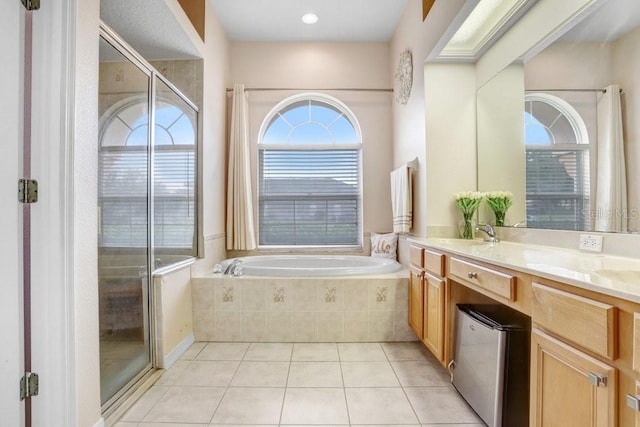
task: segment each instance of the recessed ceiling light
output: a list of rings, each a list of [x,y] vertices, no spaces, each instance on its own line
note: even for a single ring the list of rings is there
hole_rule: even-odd
[[[317,23],[319,19],[317,15],[318,14],[316,14],[312,12],[308,12],[303,15],[301,19],[306,24],[313,24]]]

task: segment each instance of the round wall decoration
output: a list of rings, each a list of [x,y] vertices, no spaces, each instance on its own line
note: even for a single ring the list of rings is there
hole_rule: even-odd
[[[401,104],[405,105],[408,101],[411,92],[413,76],[412,53],[410,49],[406,49],[400,54],[400,58],[397,70],[395,75],[396,83],[395,94],[396,92],[396,100]]]

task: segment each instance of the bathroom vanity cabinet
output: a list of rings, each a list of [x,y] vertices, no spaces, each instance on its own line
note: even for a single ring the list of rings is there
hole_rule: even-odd
[[[445,293],[444,266],[444,255],[418,246],[411,246],[410,251],[410,275],[409,324],[412,329],[425,345],[436,357],[440,362],[444,364],[444,315]]]
[[[410,257],[412,273],[410,299],[410,324],[420,339],[445,367],[454,357],[456,304],[493,304],[499,302],[531,317],[532,324],[530,366],[530,425],[539,427],[562,426],[640,426],[640,300],[640,282],[637,297],[624,298],[612,292],[612,287],[597,287],[591,283],[581,286],[570,280],[565,281],[556,275],[508,264],[502,256],[496,256],[496,263],[485,253],[475,254],[471,244],[449,248],[447,244],[425,242],[411,242]],[[509,243],[501,241],[502,250],[508,250]]]

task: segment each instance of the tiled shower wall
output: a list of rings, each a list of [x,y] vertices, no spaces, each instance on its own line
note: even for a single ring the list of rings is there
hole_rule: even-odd
[[[408,278],[406,272],[388,275],[352,278],[290,278],[228,277],[220,276],[192,278],[194,330],[196,340],[203,341],[301,342],[357,342],[380,341],[409,341],[417,339],[407,325]]]

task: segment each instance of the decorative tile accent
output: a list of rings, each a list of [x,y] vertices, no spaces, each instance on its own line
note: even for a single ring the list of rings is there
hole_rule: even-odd
[[[120,81],[124,81],[124,69],[122,68],[118,68],[120,69],[116,70],[115,77],[115,81],[120,82]]]
[[[232,286],[230,287],[223,287],[223,294],[222,301],[225,302],[233,302],[233,298],[234,296],[233,292],[233,288]]]
[[[285,288],[283,287],[277,287],[275,288],[274,289],[274,294],[273,298],[275,303],[281,303],[285,302]]]
[[[326,290],[325,298],[325,302],[336,302],[336,287],[334,286],[332,287],[327,287]]]
[[[168,77],[168,67],[164,66],[162,66],[159,68],[159,72],[165,77]]]
[[[377,287],[376,296],[376,301],[379,302],[386,302],[387,298],[387,288],[386,286],[384,287]]]

